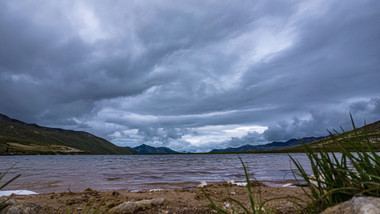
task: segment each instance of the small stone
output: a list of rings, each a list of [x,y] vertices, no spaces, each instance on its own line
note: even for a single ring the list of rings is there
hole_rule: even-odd
[[[94,192],[94,190],[90,188],[88,188],[84,190],[86,191],[84,192]]]
[[[115,191],[113,191],[112,194],[112,196],[119,196],[121,194],[119,192]]]
[[[227,210],[230,206],[230,204],[226,202],[225,201],[224,206]]]

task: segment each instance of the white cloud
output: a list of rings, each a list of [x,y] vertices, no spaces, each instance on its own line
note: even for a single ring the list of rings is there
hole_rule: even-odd
[[[197,128],[193,128],[194,134],[185,135],[181,138],[191,143],[191,144],[195,146],[199,146],[212,143],[217,144],[227,140],[233,137],[240,137],[245,135],[249,132],[253,132],[262,133],[267,129],[267,127],[259,126],[252,126],[232,125],[220,125],[216,126],[206,126]]]

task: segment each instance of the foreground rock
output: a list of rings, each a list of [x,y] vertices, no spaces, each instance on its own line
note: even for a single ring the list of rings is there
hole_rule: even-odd
[[[331,207],[322,212],[321,214],[331,214],[335,213],[346,214],[379,214],[380,212],[380,198],[372,197],[362,197],[358,196],[360,197],[354,197],[350,200],[339,204],[333,207]]]
[[[147,210],[153,207],[158,205],[162,205],[164,203],[164,199],[162,198],[158,198],[160,199],[143,200],[139,201],[131,201],[125,202],[109,210],[110,213],[119,214],[132,214],[137,212],[138,211],[142,211]]]
[[[19,202],[15,200],[9,200],[8,203],[9,205],[4,209],[0,211],[0,214],[37,214],[42,212],[43,208],[40,206],[34,203],[23,202]]]

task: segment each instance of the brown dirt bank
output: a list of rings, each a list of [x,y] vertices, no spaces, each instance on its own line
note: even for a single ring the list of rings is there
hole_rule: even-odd
[[[72,213],[84,213],[85,210],[91,207],[99,207],[103,210],[111,210],[125,202],[140,202],[143,200],[148,200],[155,201],[151,204],[142,206],[137,208],[128,213],[156,213],[175,214],[215,213],[211,208],[209,202],[204,195],[199,187],[194,189],[177,189],[157,191],[130,192],[128,191],[96,191],[89,189],[83,192],[73,192],[53,193],[23,196],[13,195],[12,197],[15,201],[23,203],[32,203],[40,207],[39,213],[67,213],[67,208]],[[246,187],[228,185],[226,184],[212,184],[204,187],[207,194],[217,201],[220,206],[224,206],[231,210],[231,204],[225,201],[229,195],[245,204],[249,204],[249,200]],[[275,187],[261,186],[259,187],[254,187],[255,194],[261,193],[262,200],[266,200],[279,197],[283,197],[294,196],[302,199],[306,199],[305,195],[302,189],[298,187]],[[297,213],[299,206],[292,202],[291,199],[278,199],[266,203],[266,207],[276,213]]]

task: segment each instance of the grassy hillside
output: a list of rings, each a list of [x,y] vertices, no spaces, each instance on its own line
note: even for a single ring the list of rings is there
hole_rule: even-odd
[[[353,130],[341,133],[334,133],[334,139],[345,144],[345,140],[354,138],[360,141],[366,141],[366,135],[373,145],[375,151],[380,151],[380,121],[375,122]],[[333,141],[332,136],[321,140],[319,140],[306,145],[312,149],[317,150],[340,151],[339,146]],[[305,151],[304,147],[302,145],[289,148],[272,151],[269,152],[282,152],[286,153],[299,152],[303,152]],[[352,151],[356,150],[350,145],[346,145],[347,149]]]
[[[10,118],[4,115],[0,114],[0,155],[32,154],[136,154],[137,152],[129,148],[119,147],[106,140],[86,132],[44,127],[33,124],[29,124],[16,120]]]

